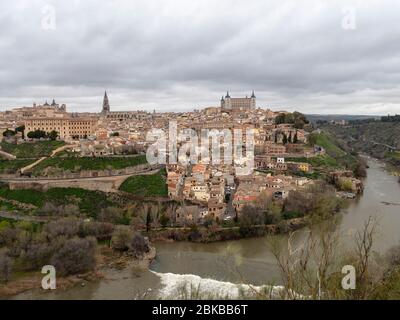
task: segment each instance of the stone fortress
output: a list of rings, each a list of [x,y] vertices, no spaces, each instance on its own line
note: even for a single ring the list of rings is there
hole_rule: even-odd
[[[222,109],[231,110],[248,110],[255,109],[256,107],[256,97],[253,90],[252,94],[249,98],[248,96],[241,98],[231,98],[228,91],[225,96],[226,97],[222,96],[221,101],[221,107]]]

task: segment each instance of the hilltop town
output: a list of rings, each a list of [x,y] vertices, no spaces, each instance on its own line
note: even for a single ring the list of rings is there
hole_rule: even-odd
[[[345,198],[353,198],[363,190],[362,179],[365,170],[357,156],[344,150],[332,135],[313,127],[302,113],[297,112],[275,111],[257,106],[255,93],[242,98],[233,98],[228,92],[221,99],[218,105],[188,112],[113,111],[106,92],[99,113],[70,113],[65,104],[52,103],[36,104],[0,112],[0,127],[2,132],[0,170],[0,246],[8,251],[0,256],[0,261],[5,267],[2,279],[13,279],[11,266],[23,274],[51,262],[66,276],[90,271],[90,279],[98,277],[94,272],[98,266],[122,266],[133,259],[146,267],[155,256],[154,242],[166,240],[204,242],[229,240],[288,232],[336,214],[344,206]],[[31,284],[19,285],[16,281],[3,288],[2,295],[9,295],[35,286]],[[25,242],[27,233],[31,237]]]
[[[65,104],[57,104],[54,99],[50,105],[47,101],[42,105],[34,103],[32,107],[19,107],[0,113],[0,123],[3,139],[0,152],[2,156],[0,178],[12,189],[34,189],[44,191],[56,187],[73,187],[106,192],[127,192],[141,196],[164,198],[179,203],[172,216],[164,217],[164,224],[176,226],[201,225],[208,221],[223,223],[237,222],[246,207],[253,206],[262,199],[265,203],[278,205],[282,214],[288,217],[299,217],[307,213],[295,208],[286,213],[283,204],[294,193],[305,190],[320,181],[330,181],[344,197],[352,197],[363,189],[361,181],[354,176],[356,160],[335,145],[324,133],[314,131],[304,115],[298,112],[274,111],[256,106],[256,97],[253,91],[250,97],[234,98],[227,92],[221,99],[219,105],[189,112],[111,111],[109,99],[105,92],[100,113],[69,113]],[[240,174],[234,169],[238,162],[215,162],[206,157],[194,162],[183,163],[178,161],[154,165],[147,163],[145,154],[150,145],[147,135],[150,130],[159,129],[168,132],[171,121],[175,122],[178,130],[188,129],[199,134],[203,130],[241,130],[244,142],[241,151],[246,154],[246,130],[251,129],[254,135],[252,152],[253,170],[248,174]],[[222,155],[229,142],[219,136],[218,140]],[[182,147],[185,138],[177,144]],[[7,204],[11,199],[3,199]]]

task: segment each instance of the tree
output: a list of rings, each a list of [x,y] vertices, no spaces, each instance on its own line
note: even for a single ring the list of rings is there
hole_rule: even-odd
[[[112,236],[111,241],[111,246],[114,250],[121,251],[125,251],[129,250],[130,244],[132,237],[132,232],[126,227],[119,227],[119,228],[115,230]]]
[[[165,228],[168,224],[170,220],[168,216],[164,213],[162,213],[159,219],[159,221],[162,227]]]
[[[148,211],[146,217],[146,231],[149,232],[151,227],[152,220],[151,211]]]
[[[287,144],[288,140],[286,135],[284,132],[282,142],[284,145]]]
[[[101,210],[98,216],[98,220],[103,222],[118,223],[122,221],[123,217],[123,210],[117,207],[108,207],[101,209]]]
[[[12,273],[12,268],[13,262],[11,258],[7,256],[6,252],[2,251],[4,252],[0,252],[0,279],[6,283],[10,280]]]
[[[53,129],[50,133],[49,132],[47,136],[50,140],[54,141],[56,140],[58,136],[58,132],[54,130]]]
[[[281,124],[286,123],[286,115],[284,113],[280,113],[275,119],[275,123],[277,124]]]
[[[303,114],[299,112],[296,111],[292,113],[285,113],[287,114],[282,113],[278,115],[275,119],[275,123],[278,124],[288,123],[289,124],[294,124],[295,129],[303,129],[305,124],[308,124],[309,122]]]
[[[93,270],[96,264],[95,256],[97,243],[96,239],[92,237],[84,238],[77,238],[77,237],[65,241],[64,245],[58,250],[55,253],[51,259],[51,264],[55,266],[57,273],[64,276],[66,275],[77,274]]]
[[[136,231],[133,235],[130,246],[130,249],[132,253],[135,258],[142,258],[145,253],[149,252],[150,248],[148,242],[143,236],[141,233],[137,232]]]
[[[293,139],[293,143],[296,143],[294,144],[298,143],[298,134],[296,129],[296,131]]]
[[[282,275],[282,279],[284,285],[279,298],[292,300],[301,299],[302,295],[306,295],[308,299],[320,299],[325,297],[321,294],[328,294],[330,276],[329,271],[335,267],[338,238],[338,232],[333,231],[325,225],[321,227],[322,231],[314,234],[311,230],[300,244],[295,244],[293,239],[296,232],[291,232],[287,240],[278,238],[270,238],[269,243],[270,249],[276,260]]]
[[[264,216],[262,210],[258,207],[250,205],[246,205],[242,208],[241,213],[239,219],[239,228],[240,232],[244,235],[247,235],[251,233],[251,230],[253,226],[263,224],[264,220]]]
[[[74,219],[67,218],[65,219],[60,219],[56,221],[52,221],[46,224],[44,229],[50,239],[54,239],[58,237],[65,237],[69,238],[73,237],[77,235],[79,231],[80,223],[78,220]]]
[[[291,130],[289,134],[288,141],[290,143],[292,143],[292,134]]]
[[[24,270],[37,270],[49,262],[54,251],[58,244],[53,243],[53,247],[47,243],[43,243],[37,242],[39,243],[30,243],[27,248],[24,252],[22,256],[22,260],[24,265]]]
[[[15,135],[15,132],[14,131],[7,128],[3,133],[3,136],[6,137],[10,137]]]
[[[22,126],[18,126],[15,130],[16,134],[17,132],[21,132],[22,133],[22,137],[24,140],[25,136],[25,125],[20,125]]]
[[[111,239],[113,233],[115,228],[113,224],[105,222],[100,222],[93,221],[89,222],[83,222],[80,226],[79,235],[82,237],[92,236],[99,240],[102,240]]]
[[[112,137],[114,137],[119,136],[119,132],[114,132],[109,135]]]
[[[357,178],[365,178],[367,175],[366,167],[366,163],[365,160],[359,157],[357,159],[357,163],[354,170],[354,173]]]
[[[342,191],[349,191],[349,192],[353,191],[353,185],[351,180],[346,178],[339,178],[339,179],[336,184],[338,188]]]
[[[28,132],[27,137],[31,139],[37,139],[46,138],[47,136],[46,132],[42,130],[34,130],[36,131],[32,131]]]

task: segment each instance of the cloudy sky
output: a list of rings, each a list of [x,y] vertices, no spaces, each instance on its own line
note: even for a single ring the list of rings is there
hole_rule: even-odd
[[[190,110],[218,104],[222,94],[229,90],[232,96],[243,96],[255,89],[258,106],[276,109],[298,110],[307,113],[379,114],[400,113],[400,0],[328,1],[296,0],[292,1],[250,0],[245,1],[171,0],[81,0],[58,1],[22,0],[0,0],[0,110],[56,98],[57,102],[66,103],[70,111],[100,111],[103,92],[107,89],[112,110],[151,110],[164,111]]]

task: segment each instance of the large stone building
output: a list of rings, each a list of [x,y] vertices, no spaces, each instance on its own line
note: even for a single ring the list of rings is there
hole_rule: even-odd
[[[221,108],[228,110],[244,110],[255,109],[256,107],[256,98],[253,90],[251,97],[237,98],[231,98],[229,94],[229,92],[227,92],[226,96],[221,98]]]
[[[66,105],[62,104],[60,105],[56,103],[54,99],[51,104],[46,101],[43,105],[34,103],[32,107],[22,107],[16,108],[2,112],[0,112],[0,120],[4,120],[19,121],[29,118],[46,117],[51,117],[62,118],[67,116]]]
[[[61,139],[81,138],[85,138],[95,133],[97,125],[97,119],[93,118],[71,117],[58,118],[50,117],[44,118],[33,118],[25,119],[24,123],[26,128],[25,131],[28,132],[37,130],[41,130],[47,133],[53,131],[57,131]]]

